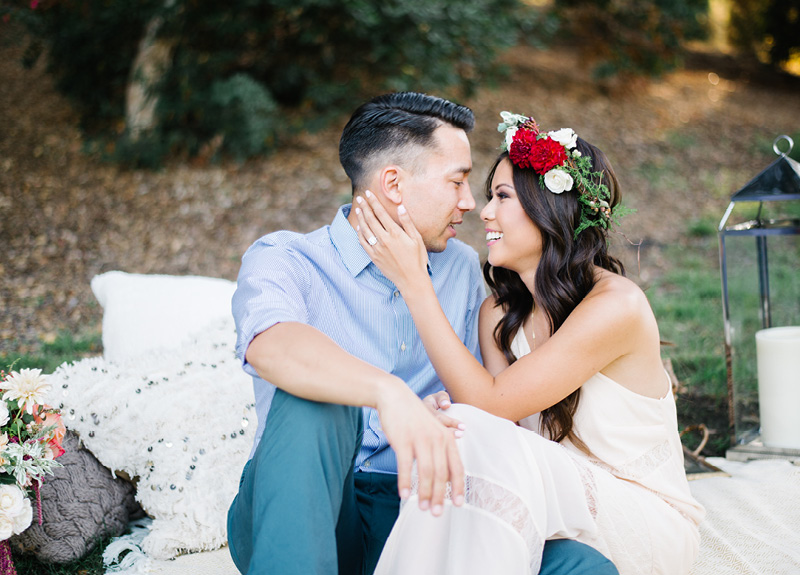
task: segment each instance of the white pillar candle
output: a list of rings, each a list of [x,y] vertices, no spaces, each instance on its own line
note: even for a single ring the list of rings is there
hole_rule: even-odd
[[[783,448],[800,449],[800,327],[793,326],[764,329],[756,333],[759,402],[760,410],[761,440],[765,446]]]

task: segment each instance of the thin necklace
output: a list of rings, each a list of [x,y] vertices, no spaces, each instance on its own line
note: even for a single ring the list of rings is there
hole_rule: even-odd
[[[536,346],[536,338],[534,326],[534,320],[533,311],[531,314],[531,333],[533,346],[531,351],[535,350]]]

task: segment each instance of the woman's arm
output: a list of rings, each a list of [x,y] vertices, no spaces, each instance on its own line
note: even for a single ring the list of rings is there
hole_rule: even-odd
[[[357,210],[360,241],[374,262],[402,293],[433,366],[454,401],[474,405],[491,413],[516,421],[553,405],[577,389],[594,374],[636,350],[637,340],[653,337],[645,331],[643,305],[650,309],[642,292],[626,280],[606,282],[606,287],[597,286],[576,308],[557,332],[533,352],[503,370],[502,354],[493,341],[493,331],[500,313],[492,303],[485,303],[481,310],[480,337],[482,351],[489,360],[485,369],[463,345],[452,329],[440,306],[425,267],[427,259],[421,239],[407,213],[398,209],[400,228],[373,197],[368,199],[370,209]],[[378,241],[373,246],[365,239],[374,235]],[[483,351],[490,340],[493,344]]]
[[[510,365],[504,354],[497,344],[494,337],[494,330],[501,320],[504,314],[503,309],[497,305],[494,295],[490,295],[484,301],[480,309],[478,329],[479,333],[479,344],[484,367],[494,378]]]

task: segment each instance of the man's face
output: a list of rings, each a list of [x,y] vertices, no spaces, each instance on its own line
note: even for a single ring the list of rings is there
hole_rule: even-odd
[[[466,132],[446,124],[435,129],[432,145],[424,150],[415,163],[416,167],[405,171],[401,184],[402,201],[422,237],[428,252],[440,252],[444,250],[449,239],[456,236],[454,226],[462,222],[463,214],[475,208],[475,203],[468,181],[468,176],[472,168],[470,147]]]

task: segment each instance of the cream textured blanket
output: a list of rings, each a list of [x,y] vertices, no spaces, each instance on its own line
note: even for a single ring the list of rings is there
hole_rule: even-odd
[[[251,378],[244,373],[234,354],[234,330],[231,319],[206,329],[202,339],[187,342],[176,350],[148,354],[116,363],[94,358],[62,366],[50,377],[56,405],[61,405],[67,427],[79,434],[84,445],[110,470],[123,472],[137,481],[136,499],[154,520],[141,548],[153,559],[169,559],[182,552],[215,549],[226,543],[226,512],[237,490],[239,477],[250,450],[256,422]]]
[[[710,462],[731,474],[731,477],[708,477],[690,482],[692,493],[707,509],[707,518],[701,525],[701,547],[700,554],[691,571],[691,575],[792,575],[800,572],[800,472],[800,467],[785,461],[756,461],[748,463],[731,462],[721,458],[711,458]],[[180,557],[174,561],[153,561],[148,572],[154,575],[239,575],[224,547],[216,551]]]
[[[729,473],[732,477],[712,477],[695,480],[689,483],[693,494],[707,509],[707,517],[701,525],[701,547],[700,554],[691,571],[691,575],[787,575],[800,573],[800,467],[784,460],[764,460],[745,463],[730,461],[720,458],[710,458],[709,462]]]

